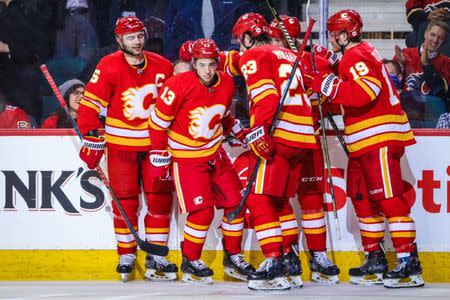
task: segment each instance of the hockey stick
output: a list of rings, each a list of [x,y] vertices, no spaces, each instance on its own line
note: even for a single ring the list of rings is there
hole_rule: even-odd
[[[274,130],[286,98],[288,94],[290,86],[294,77],[296,73],[296,70],[299,64],[301,55],[305,49],[307,39],[302,42],[302,43],[296,59],[292,68],[292,70],[287,83],[283,91],[283,93],[278,104],[277,109],[269,129],[268,135],[272,136]],[[227,215],[228,220],[231,221],[235,219],[239,215],[243,208],[247,200],[258,172],[262,160],[259,156],[254,167],[240,203],[236,208]],[[311,33],[315,20],[311,18],[310,24],[307,29],[305,33],[305,37],[309,37]]]
[[[322,95],[318,93],[318,110],[319,108],[320,121],[322,129],[323,147],[327,170],[330,188],[330,193],[332,202],[333,212],[336,227],[337,237],[339,241],[341,238],[338,216],[337,211],[336,200],[334,191],[334,187],[333,178],[331,172],[331,168],[329,151],[327,138],[326,134],[324,118],[322,108],[322,100],[321,102]],[[310,38],[313,69],[314,73],[318,72],[316,68],[315,53],[312,44],[312,39]]]
[[[329,181],[330,189],[330,193],[332,201],[333,213],[335,221],[337,234],[337,238],[340,240],[341,239],[337,209],[334,191],[334,186],[331,172],[331,168],[329,154],[328,144],[326,138],[323,114],[322,109],[321,96],[319,93],[318,98],[318,106],[322,130],[323,140],[323,147],[324,151]],[[267,5],[269,6],[270,10],[289,45],[292,51],[297,52],[298,50],[292,38],[289,33],[286,29],[273,4],[271,0],[266,0]],[[307,38],[306,33],[304,39],[303,37],[302,46],[309,38],[310,42],[311,49],[313,68],[314,72],[316,72],[316,66],[314,49],[311,34]],[[308,30],[311,25],[312,24],[308,23]],[[308,8],[309,6],[309,0],[308,2]],[[334,120],[332,120],[335,125]]]
[[[134,237],[141,250],[148,253],[161,256],[166,256],[168,253],[168,247],[155,244],[149,243],[141,239],[131,223],[123,207],[120,203],[111,186],[105,174],[98,163],[95,168],[102,182],[106,187],[110,194],[112,199],[118,208],[129,229]],[[69,111],[69,109],[64,100],[45,64],[42,64],[40,68],[62,108],[64,109],[71,124],[75,130],[80,140],[83,138],[78,126]]]

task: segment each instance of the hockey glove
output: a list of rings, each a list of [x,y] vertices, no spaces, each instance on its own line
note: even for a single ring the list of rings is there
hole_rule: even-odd
[[[105,141],[103,137],[89,136],[84,136],[82,142],[82,147],[79,154],[80,158],[86,163],[89,169],[94,169],[95,167],[100,161],[104,153]]]
[[[339,85],[339,78],[333,74],[330,74],[325,77],[321,74],[315,74],[312,81],[311,89],[315,92],[320,93],[332,99],[336,96]]]
[[[247,134],[246,139],[247,143],[249,143],[252,149],[257,156],[268,161],[270,161],[275,152],[275,145],[272,141],[267,131],[263,126],[259,126],[251,131],[251,132]]]
[[[246,134],[249,132],[246,132],[246,131],[241,124],[239,119],[235,119],[234,123],[231,130],[233,134],[241,143],[245,144],[247,143],[246,138]]]
[[[166,150],[152,150],[149,152],[150,168],[150,176],[159,177],[163,177],[167,175],[171,161],[171,154]]]

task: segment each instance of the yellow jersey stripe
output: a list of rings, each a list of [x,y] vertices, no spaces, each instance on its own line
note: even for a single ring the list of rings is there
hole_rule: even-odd
[[[414,138],[412,131],[408,131],[410,132],[402,133],[388,133],[382,134],[365,139],[360,141],[353,144],[347,144],[348,150],[351,152],[355,152],[372,145],[386,141],[406,141],[413,140]]]
[[[109,103],[104,100],[100,98],[94,94],[89,92],[90,91],[85,91],[84,93],[84,97],[85,96],[95,101],[98,101],[103,107],[107,107]]]
[[[384,115],[371,118],[348,126],[346,126],[345,130],[345,134],[347,134],[348,135],[361,130],[378,125],[384,124],[395,123],[407,123],[408,121],[407,116],[404,114],[400,115]]]

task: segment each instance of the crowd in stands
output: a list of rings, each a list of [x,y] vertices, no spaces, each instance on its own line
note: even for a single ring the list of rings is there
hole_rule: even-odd
[[[39,70],[41,64],[46,63],[75,119],[77,107],[85,83],[89,81],[100,58],[117,50],[113,30],[116,19],[121,16],[134,15],[145,21],[148,36],[146,49],[163,55],[174,63],[176,73],[189,69],[190,65],[180,57],[180,48],[185,41],[205,37],[214,39],[221,50],[236,49],[236,45],[232,43],[231,28],[236,19],[245,12],[254,11],[262,12],[268,21],[273,19],[264,1],[240,0],[219,1],[211,0],[65,0],[0,0],[0,119],[11,113],[11,109],[26,112],[27,119],[13,127],[19,128],[42,127],[71,127],[52,92]],[[406,48],[395,47],[395,56],[384,61],[401,99],[402,104],[413,128],[449,128],[450,96],[448,84],[450,80],[450,41],[448,37],[450,21],[450,0],[407,0],[404,11],[413,30],[406,37]],[[247,114],[245,85],[240,78],[236,79],[237,90],[234,111],[238,114]],[[273,1],[281,13],[301,15],[301,1]],[[1,127],[6,127],[6,122],[0,122]]]

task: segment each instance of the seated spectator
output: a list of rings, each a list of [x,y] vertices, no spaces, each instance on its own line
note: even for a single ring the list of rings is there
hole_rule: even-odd
[[[440,116],[438,121],[437,124],[436,128],[443,129],[449,129],[450,127],[450,114],[448,111]]]
[[[78,113],[79,102],[82,100],[85,89],[85,85],[80,81],[76,79],[72,79],[65,82],[59,86],[59,90],[65,101],[69,109],[71,115],[74,120],[76,120]],[[42,124],[42,128],[73,128],[63,107],[59,107],[56,112],[47,118]]]
[[[31,129],[30,121],[29,117],[25,111],[17,107],[5,104],[6,103],[0,103],[0,129],[6,128],[13,129]]]
[[[415,127],[435,127],[438,116],[446,111],[446,106],[445,99],[449,98],[448,82],[450,82],[450,58],[440,53],[439,49],[446,37],[449,27],[445,22],[439,21],[430,22],[424,35],[424,43],[418,48],[410,48],[400,49],[397,45],[395,48],[395,55],[394,60],[398,62],[401,67],[404,80],[403,90],[400,96],[402,102],[402,106],[410,119],[411,125]]]

